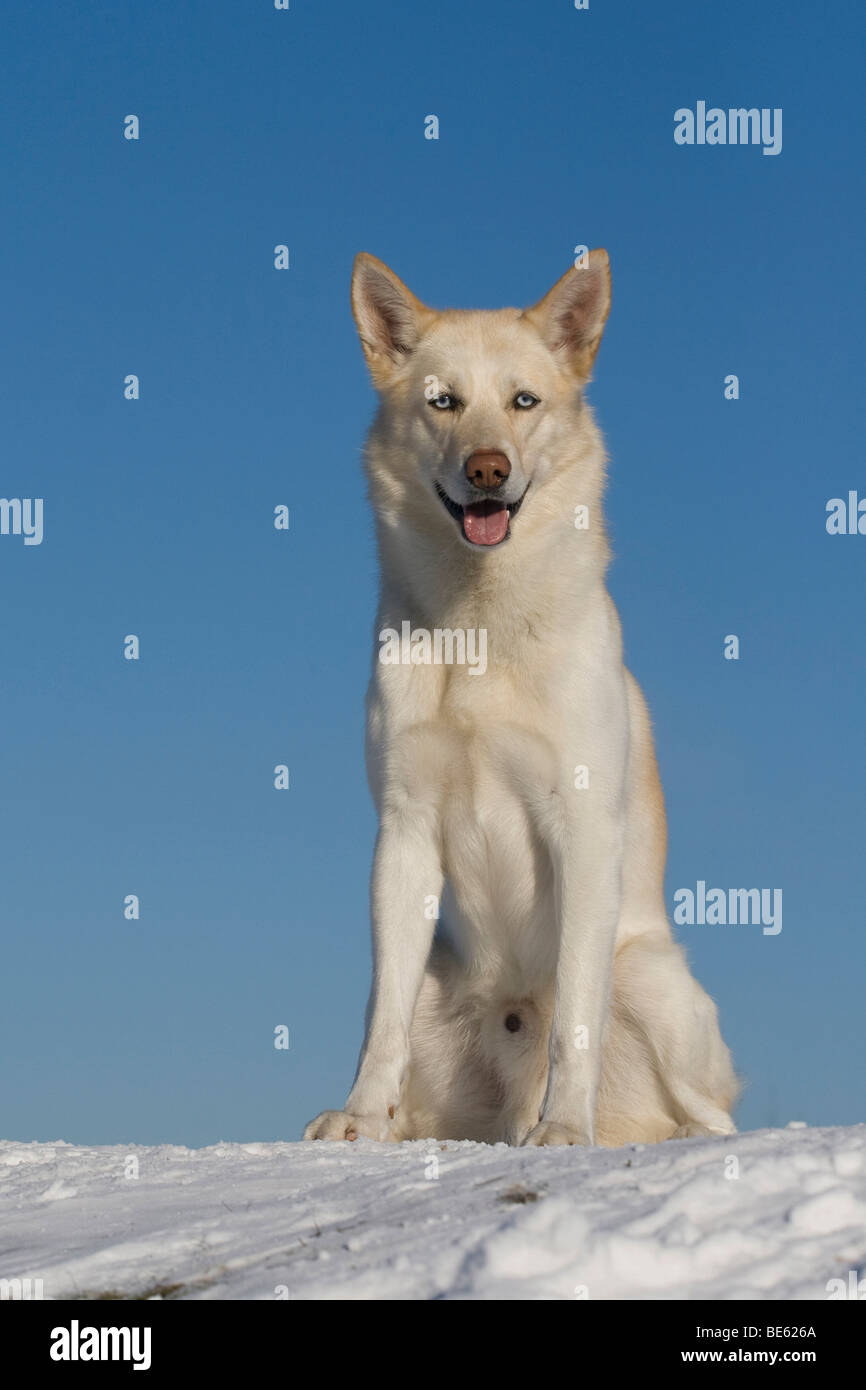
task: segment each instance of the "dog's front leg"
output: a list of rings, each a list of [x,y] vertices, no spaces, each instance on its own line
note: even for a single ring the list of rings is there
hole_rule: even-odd
[[[537,1125],[524,1138],[527,1145],[595,1143],[595,1113],[602,1068],[602,1049],[612,989],[613,961],[621,907],[629,732],[626,692],[618,648],[608,635],[606,644],[612,655],[608,668],[579,683],[573,702],[583,711],[566,743],[568,776],[544,803],[541,828],[551,857],[554,874],[558,951],[547,1085]],[[572,770],[583,764],[588,777],[577,780]]]
[[[603,1036],[611,994],[613,958],[620,909],[623,832],[621,816],[608,811],[591,816],[563,815],[554,860],[557,890],[557,913],[560,938],[554,1008],[549,1041],[549,1066],[547,1086],[537,1124],[523,1141],[530,1145],[573,1144],[592,1145],[595,1141],[595,1112],[601,1073]]]
[[[374,958],[373,984],[367,1012],[367,1029],[355,1081],[343,1111],[326,1111],[305,1128],[304,1139],[353,1139],[361,1135],[380,1140],[391,1140],[409,1058],[410,1030],[435,927],[436,912],[432,902],[441,894],[442,878],[435,809],[429,805],[406,803],[384,812],[376,845],[371,892]]]

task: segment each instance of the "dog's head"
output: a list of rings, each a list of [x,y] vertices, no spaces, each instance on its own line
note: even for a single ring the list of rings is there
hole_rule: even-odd
[[[392,271],[377,258],[361,252],[356,259],[352,284],[352,306],[364,352],[383,406],[377,428],[377,468],[393,507],[417,516],[426,508],[467,547],[487,552],[503,544],[511,535],[511,522],[521,507],[531,508],[539,492],[571,459],[569,447],[581,409],[581,388],[589,377],[610,305],[609,261],[605,250],[593,250],[579,268],[571,268],[538,303],[524,311],[436,311],[421,303]]]

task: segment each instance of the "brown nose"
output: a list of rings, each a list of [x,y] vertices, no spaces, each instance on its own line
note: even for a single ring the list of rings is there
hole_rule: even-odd
[[[510,475],[511,466],[506,456],[498,451],[479,449],[472,453],[465,463],[465,474],[470,483],[480,489],[490,490],[500,487]]]

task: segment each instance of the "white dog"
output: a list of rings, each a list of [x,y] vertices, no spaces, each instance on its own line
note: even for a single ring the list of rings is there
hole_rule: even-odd
[[[381,821],[372,876],[374,977],[361,1060],[344,1111],[324,1111],[304,1131],[307,1139],[463,1138],[517,1144],[604,1144],[731,1132],[737,1084],[712,1001],[697,984],[670,932],[663,898],[666,822],[647,711],[640,689],[623,664],[619,618],[605,585],[608,551],[601,511],[606,453],[583,394],[611,302],[608,254],[596,249],[530,310],[436,312],[421,304],[385,264],[363,253],[356,259],[351,298],[361,341],[381,401],[366,453],[382,573],[377,652],[369,697],[367,766]]]

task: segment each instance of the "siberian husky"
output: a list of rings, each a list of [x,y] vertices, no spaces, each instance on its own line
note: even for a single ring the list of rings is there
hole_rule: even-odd
[[[619,618],[604,581],[609,555],[601,511],[606,455],[584,393],[611,303],[608,255],[595,249],[525,311],[434,311],[419,301],[387,266],[367,253],[357,256],[352,285],[353,312],[380,404],[368,441],[367,468],[382,570],[376,648],[368,703],[368,770],[380,820],[371,884],[374,969],[364,1045],[345,1109],[325,1111],[307,1126],[305,1139],[461,1139],[534,1145],[607,1145],[730,1133],[737,1083],[713,1003],[693,977],[670,931],[663,897],[666,821],[646,702],[623,660]]]

